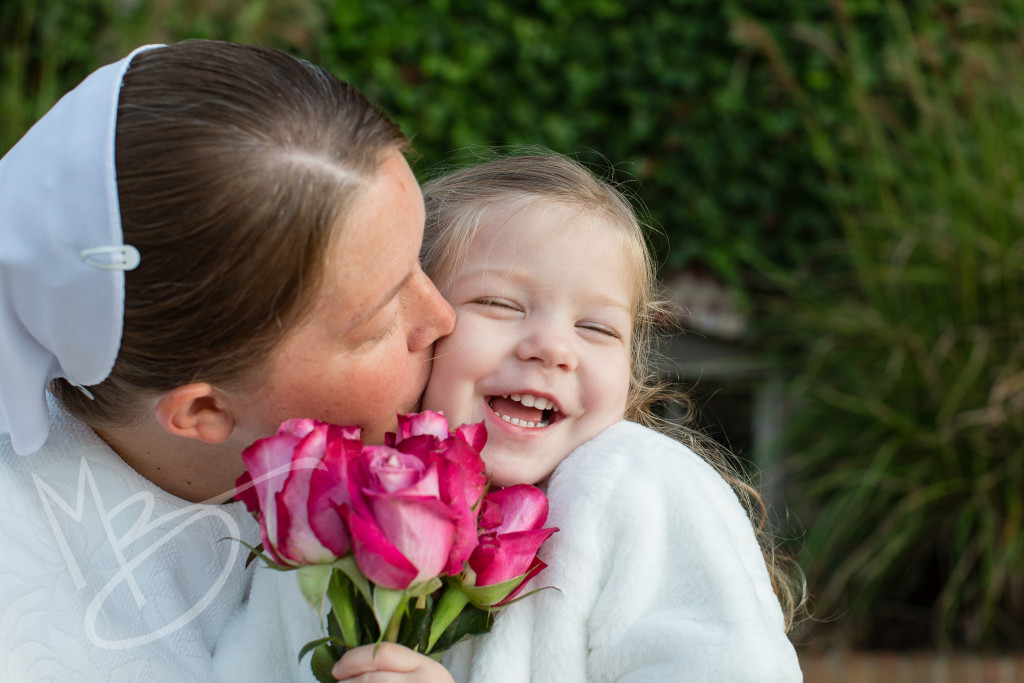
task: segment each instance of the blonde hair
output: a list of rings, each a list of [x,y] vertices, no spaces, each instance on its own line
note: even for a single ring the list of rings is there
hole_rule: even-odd
[[[424,271],[435,281],[459,269],[485,217],[515,209],[537,201],[557,203],[603,219],[618,230],[635,282],[631,337],[631,371],[625,418],[674,437],[707,461],[728,481],[751,517],[773,586],[780,602],[788,631],[803,600],[803,580],[793,572],[796,566],[777,555],[774,541],[766,528],[767,510],[759,493],[731,466],[728,453],[712,439],[690,426],[695,414],[690,398],[661,380],[653,367],[655,331],[659,321],[667,320],[667,306],[659,297],[655,266],[645,230],[625,193],[609,181],[602,180],[578,162],[567,156],[547,152],[499,157],[431,180],[422,186],[427,216],[421,260]],[[654,412],[656,404],[675,403],[683,416],[670,421]]]

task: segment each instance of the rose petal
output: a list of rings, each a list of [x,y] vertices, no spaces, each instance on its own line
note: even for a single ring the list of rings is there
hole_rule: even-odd
[[[548,501],[544,492],[534,486],[523,484],[518,484],[487,493],[484,499],[500,508],[503,519],[499,525],[489,530],[493,533],[502,534],[510,532],[538,529],[544,526],[548,512]]]
[[[250,513],[258,516],[261,511],[258,495],[254,489],[252,477],[247,469],[242,475],[237,478],[236,482],[234,498],[243,502]]]
[[[451,508],[434,497],[395,495],[388,495],[375,492],[367,492],[378,528],[386,537],[418,570],[414,583],[420,583],[440,575],[448,562],[455,533],[455,525]]]
[[[327,447],[323,459],[323,467],[313,471],[310,481],[308,506],[309,526],[320,542],[339,558],[351,551],[351,539],[347,528],[340,514],[340,508],[344,505],[349,504],[351,499],[348,486],[348,473],[349,463],[360,455],[362,445],[360,441],[346,438],[351,432],[329,431]]]
[[[547,567],[546,563],[537,558],[518,586],[513,590],[502,600],[493,606],[500,607],[512,601],[526,586],[529,581]]]
[[[318,426],[324,423],[317,420],[306,418],[295,418],[283,422],[278,429],[277,436],[289,435],[301,440]]]
[[[417,568],[390,542],[376,525],[356,514],[347,506],[343,506],[341,512],[352,535],[353,553],[360,570],[369,580],[378,585],[397,590],[403,590],[409,587],[418,574]]]
[[[278,535],[278,528],[276,504],[277,495],[284,487],[290,471],[294,448],[301,440],[297,437],[279,431],[278,435],[258,440],[243,451],[242,458],[251,477],[251,486],[256,495],[261,513],[260,525],[269,539],[273,539],[275,546]],[[264,539],[265,546],[268,539]]]
[[[503,582],[527,572],[536,560],[536,554],[543,542],[555,532],[556,528],[543,529],[505,534],[499,536],[490,534],[481,537],[480,543],[469,559],[470,566],[476,574],[476,585],[485,586]]]
[[[358,426],[343,426],[331,425],[329,437],[330,440],[339,439],[354,441],[359,441],[361,438],[361,428]]]
[[[440,440],[445,440],[449,435],[449,424],[442,413],[426,410],[419,413],[399,415],[398,420],[397,437],[399,444],[402,440],[419,435],[431,435]]]
[[[374,488],[388,492],[404,491],[414,488],[421,495],[431,495],[436,497],[438,492],[437,483],[436,468],[428,468],[421,458],[386,446],[371,446],[365,448],[363,457],[367,460],[367,473],[377,485]]]
[[[483,422],[478,423],[466,424],[459,425],[454,431],[454,434],[477,452],[481,452],[486,443],[487,437],[486,427]]]
[[[455,465],[461,475],[461,485],[471,505],[475,506],[485,491],[487,484],[487,480],[484,463],[479,453],[471,448],[467,443],[457,438],[450,438],[444,442],[441,457]]]
[[[481,505],[481,509],[479,517],[479,528],[486,531],[481,533],[493,533],[502,524],[504,517],[498,504],[493,501],[490,496],[484,496]]]
[[[450,506],[455,519],[455,532],[448,560],[444,570],[446,575],[455,575],[461,573],[463,564],[469,557],[478,542],[477,515],[474,509],[481,496],[486,485],[481,472],[479,477],[463,468],[456,462],[442,459],[438,462],[440,494],[442,500]]]
[[[429,463],[434,461],[441,457],[444,442],[432,435],[426,434],[411,436],[395,444],[393,448],[404,454],[411,457],[415,457],[425,463]]]
[[[328,424],[320,422],[295,446],[289,475],[282,489],[276,496],[279,519],[278,540],[278,554],[297,563],[329,563],[337,556],[322,544],[310,526],[309,516],[310,484],[314,471],[325,468],[322,462],[327,446]],[[287,511],[286,517],[281,511]]]

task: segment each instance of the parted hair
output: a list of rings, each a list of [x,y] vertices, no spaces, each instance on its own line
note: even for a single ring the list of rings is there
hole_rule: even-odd
[[[215,41],[189,41],[138,53],[125,74],[119,97],[115,141],[115,167],[124,241],[140,250],[141,264],[125,276],[124,332],[115,366],[106,381],[88,388],[94,400],[61,379],[50,387],[70,412],[92,425],[128,423],[136,416],[139,392],[157,394],[198,380],[233,387],[257,381],[271,350],[303,316],[320,283],[327,249],[338,229],[358,229],[345,223],[346,213],[358,191],[372,181],[387,153],[407,147],[407,140],[395,123],[352,85],[341,81],[324,69],[274,49]]]
[[[733,488],[752,520],[768,571],[786,619],[787,630],[791,628],[803,602],[803,579],[793,562],[777,553],[775,541],[766,526],[767,511],[760,493],[733,466],[729,454],[715,441],[692,426],[696,416],[691,399],[661,380],[654,368],[656,334],[670,307],[660,298],[655,267],[645,229],[625,193],[610,180],[603,179],[573,158],[534,148],[527,153],[500,157],[429,180],[423,187],[426,210],[426,223],[421,259],[423,270],[436,282],[459,269],[482,223],[497,212],[504,214],[535,202],[550,202],[580,210],[582,214],[604,219],[601,224],[615,226],[634,281],[633,320],[630,340],[632,361],[625,418],[672,436],[710,463]],[[657,404],[674,403],[677,416],[668,421],[656,409]]]

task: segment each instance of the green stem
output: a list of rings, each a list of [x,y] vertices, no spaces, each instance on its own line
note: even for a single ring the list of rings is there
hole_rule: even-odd
[[[335,617],[341,629],[344,642],[349,649],[359,646],[359,633],[356,621],[351,595],[350,581],[346,575],[340,571],[334,570],[328,592],[328,596]]]
[[[384,640],[388,642],[397,642],[403,614],[403,610],[400,609],[395,611],[389,623],[384,635]]]

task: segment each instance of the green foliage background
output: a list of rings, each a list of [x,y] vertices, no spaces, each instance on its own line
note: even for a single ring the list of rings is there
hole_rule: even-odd
[[[535,0],[513,3],[491,0],[381,0],[377,2],[310,0],[6,0],[0,7],[0,150],[6,150],[64,92],[101,64],[116,60],[138,44],[207,37],[273,45],[325,65],[388,109],[414,140],[420,177],[473,160],[484,147],[533,144],[576,155],[627,183],[661,237],[655,241],[664,266],[702,268],[728,284],[753,320],[752,344],[787,372],[793,415],[784,448],[790,468],[785,498],[799,526],[794,532],[820,620],[806,623],[801,640],[871,646],[953,646],[1018,648],[1024,646],[1024,503],[1024,341],[1024,53],[1024,3],[1019,0],[800,0]]]
[[[731,18],[745,12],[780,28],[805,14],[777,3],[706,0],[566,0],[517,3],[458,0],[359,2],[196,0],[185,3],[108,0],[6,0],[2,17],[3,118],[0,127],[0,149],[6,149],[59,95],[100,64],[117,59],[137,44],[210,36],[283,47],[323,65],[359,86],[396,117],[414,140],[421,175],[444,164],[465,162],[479,146],[534,144],[577,155],[632,185],[649,209],[651,222],[672,236],[659,242],[663,261],[673,266],[703,264],[743,293],[743,258],[762,255],[791,265],[800,261],[807,247],[835,230],[821,198],[820,171],[805,162],[810,152],[797,114],[752,49],[739,49],[729,37]]]

